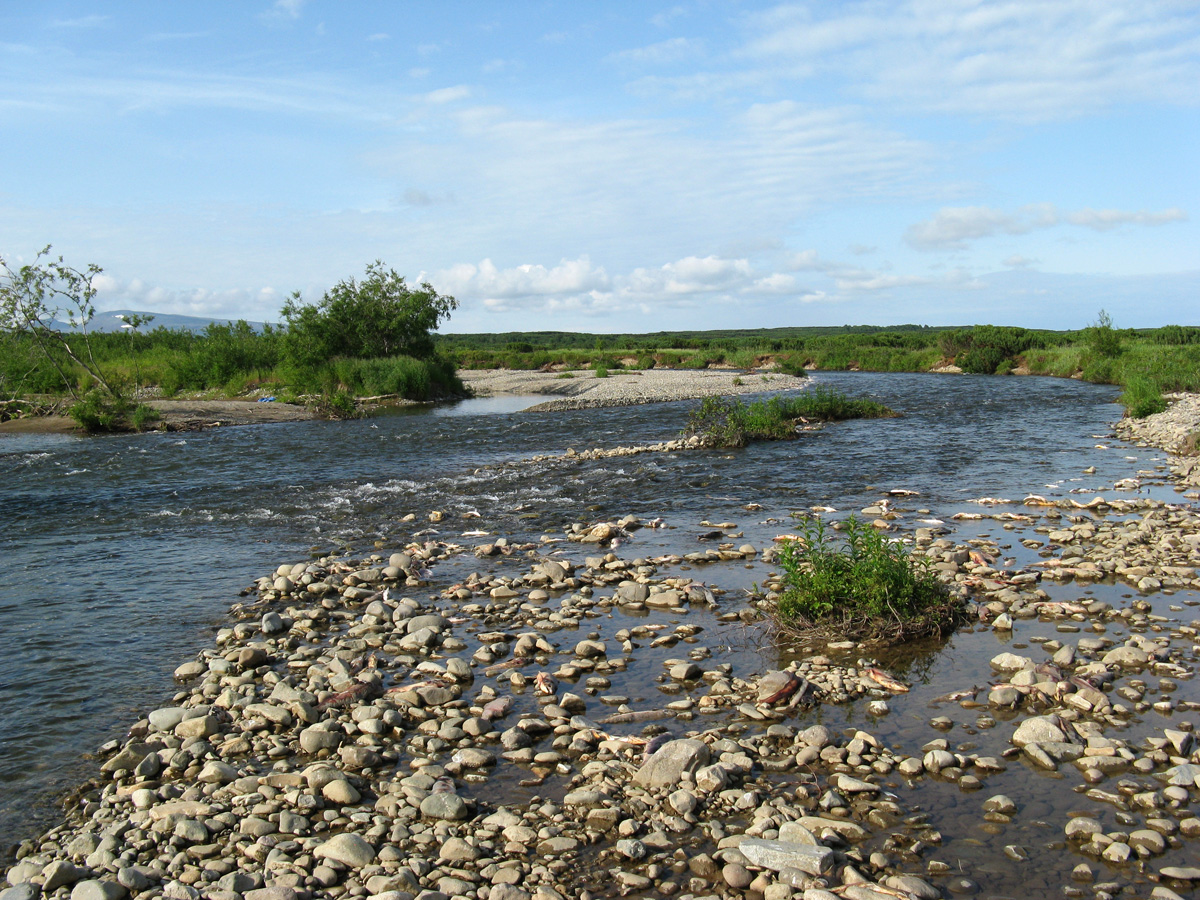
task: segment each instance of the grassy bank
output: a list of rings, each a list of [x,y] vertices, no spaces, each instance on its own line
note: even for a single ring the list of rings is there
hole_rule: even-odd
[[[268,394],[293,402],[307,399],[334,404],[330,411],[345,410],[351,398],[388,395],[419,401],[466,394],[452,361],[440,355],[419,359],[404,355],[374,358],[335,357],[318,362],[298,361],[290,357],[280,329],[257,332],[244,322],[228,325],[212,325],[200,334],[180,330],[156,329],[143,334],[99,333],[89,335],[86,347],[107,376],[129,396],[140,396],[148,391],[168,398],[199,394],[214,398],[254,397]],[[47,359],[28,335],[9,334],[0,339],[0,392],[6,396],[65,397],[64,374],[80,395],[87,396],[93,385],[88,373],[65,356]],[[82,353],[85,347],[82,336],[67,338]]]
[[[1122,401],[1130,415],[1141,416],[1162,408],[1164,391],[1200,391],[1200,328],[1174,325],[1156,329],[1116,329],[1103,313],[1097,323],[1075,331],[1052,331],[985,325],[939,328],[917,326],[767,329],[709,332],[665,332],[647,335],[562,334],[557,332],[438,336],[438,347],[462,368],[558,369],[693,368],[775,369],[795,374],[810,369],[834,371],[921,372],[952,366],[970,374],[1004,375],[1014,373],[1070,377],[1124,387]]]

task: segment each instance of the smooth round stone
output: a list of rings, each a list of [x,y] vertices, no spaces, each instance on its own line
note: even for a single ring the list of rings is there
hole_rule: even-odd
[[[360,868],[374,862],[376,854],[372,845],[359,835],[350,832],[346,832],[334,836],[313,851],[313,855],[319,858],[330,859],[352,868]]]
[[[122,900],[129,893],[124,886],[115,882],[95,879],[77,882],[71,892],[71,900]]]
[[[743,865],[736,863],[729,863],[722,867],[722,876],[726,884],[735,890],[741,890],[749,886],[753,879],[752,873]]]

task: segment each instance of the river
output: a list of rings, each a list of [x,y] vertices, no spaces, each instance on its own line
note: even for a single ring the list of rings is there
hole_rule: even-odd
[[[746,540],[763,545],[787,526],[788,513],[820,505],[855,511],[896,487],[920,492],[911,503],[948,522],[953,512],[980,509],[971,498],[1101,490],[1157,462],[1154,453],[1122,445],[1107,435],[1119,412],[1113,388],[1055,379],[821,373],[815,379],[850,393],[874,396],[902,414],[896,419],[842,423],[785,443],[760,444],[734,452],[696,451],[579,462],[520,463],[534,454],[656,442],[678,435],[694,402],[541,414],[521,411],[540,398],[492,398],[347,422],[315,422],[234,428],[197,433],[100,437],[12,436],[0,440],[0,633],[0,856],[57,816],[50,801],[95,771],[87,753],[172,696],[172,669],[207,645],[241,590],[279,564],[349,546],[362,553],[401,545],[430,524],[429,511],[445,512],[442,537],[470,528],[523,536],[558,533],[571,522],[632,515],[664,518],[673,528],[640,538],[648,555],[653,545],[687,553],[701,520],[740,522]],[[968,638],[926,668],[952,674]]]

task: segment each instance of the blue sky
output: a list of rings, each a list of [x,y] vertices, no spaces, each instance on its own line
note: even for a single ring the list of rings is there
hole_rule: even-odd
[[[0,255],[16,265],[48,243],[75,265],[102,265],[98,306],[270,321],[293,289],[311,300],[378,257],[414,282],[426,280],[461,303],[444,331],[575,330],[602,332],[855,323],[1002,324],[1077,329],[1106,309],[1119,327],[1200,322],[1200,10],[1195,2],[1080,0],[922,0],[852,3],[650,2],[362,3],[309,0],[269,2],[48,2],[0,6]]]

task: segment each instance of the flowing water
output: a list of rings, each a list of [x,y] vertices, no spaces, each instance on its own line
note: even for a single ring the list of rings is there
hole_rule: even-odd
[[[1151,452],[1122,445],[1106,435],[1119,413],[1113,388],[1052,379],[822,373],[816,379],[852,394],[871,394],[902,414],[898,419],[842,423],[785,443],[761,444],[733,452],[697,451],[580,461],[526,462],[534,454],[651,443],[678,435],[693,402],[551,413],[521,411],[539,398],[487,398],[434,409],[403,410],[367,420],[284,424],[190,433],[103,437],[13,436],[0,441],[0,855],[55,817],[50,800],[95,771],[86,754],[171,697],[171,670],[206,646],[241,590],[277,565],[351,546],[358,554],[401,545],[420,529],[436,528],[440,538],[469,543],[468,528],[533,539],[571,524],[631,514],[666,519],[667,529],[638,532],[623,557],[696,550],[701,521],[733,522],[759,547],[789,526],[788,513],[820,505],[856,511],[895,487],[921,492],[905,503],[947,521],[955,511],[981,511],[972,498],[1109,490],[1113,482],[1160,463]],[[928,700],[974,677],[972,660],[1000,652],[993,632],[967,632],[903,665],[917,680],[910,713],[887,725],[895,739],[927,740]],[[960,851],[985,869],[1004,856],[987,834],[969,834]],[[953,785],[929,785],[929,802],[951,811],[963,799]],[[745,640],[730,651],[767,657],[758,669],[779,663],[774,651]],[[860,708],[826,712],[830,720],[873,726]],[[1014,763],[1011,792],[1022,791],[1021,765]],[[1149,487],[1140,494],[1177,499],[1169,489]],[[443,522],[430,526],[429,511],[443,511]],[[758,566],[741,586],[769,571]]]

